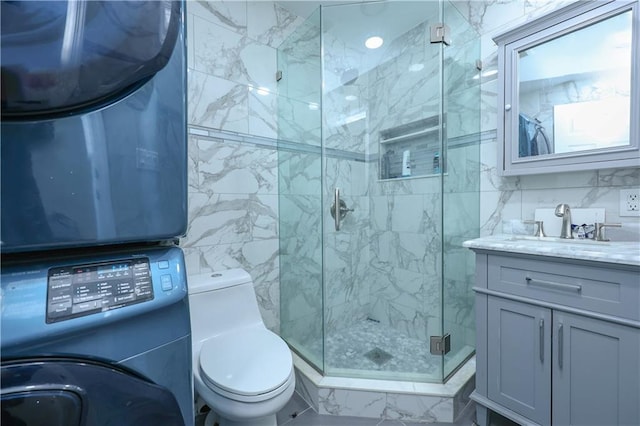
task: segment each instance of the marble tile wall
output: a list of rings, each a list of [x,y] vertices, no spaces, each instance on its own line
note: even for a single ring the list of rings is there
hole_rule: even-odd
[[[345,219],[339,232],[335,231],[331,217],[325,214],[325,268],[327,316],[327,330],[331,332],[370,317],[414,337],[426,339],[428,324],[438,324],[438,245],[430,244],[431,240],[438,241],[439,232],[434,225],[439,217],[437,188],[425,184],[425,178],[412,181],[378,182],[378,164],[376,158],[380,130],[404,124],[437,113],[438,77],[437,55],[426,41],[426,24],[421,24],[392,41],[386,54],[374,68],[359,74],[354,83],[333,87],[323,98],[323,136],[327,146],[367,155],[367,161],[325,159],[323,169],[325,177],[324,203],[330,206],[334,188],[339,187],[348,206],[355,209]],[[324,64],[330,71],[344,69],[340,65],[345,56],[357,64],[360,58],[348,56],[352,54],[341,40],[332,38],[326,35],[325,53],[331,66]],[[413,63],[424,63],[430,71],[412,73],[407,71]],[[357,68],[366,70],[366,64],[360,63]],[[346,95],[352,95],[357,99],[347,100]],[[340,76],[336,75],[333,80],[340,81]]]
[[[481,146],[481,235],[499,234],[503,232],[502,223],[514,219],[533,219],[535,208],[553,208],[559,203],[567,203],[574,208],[605,207],[607,221],[623,223],[623,231],[615,232],[615,239],[637,240],[640,223],[639,218],[619,217],[618,190],[640,186],[640,168],[632,168],[547,174],[538,176],[500,177],[497,171],[497,143],[495,135],[497,120],[497,83],[495,75],[481,78],[481,129],[486,137]],[[497,71],[497,47],[491,37],[572,2],[561,0],[505,0],[471,1],[453,1],[455,6],[481,36],[483,71],[485,75]]]
[[[322,167],[332,183],[344,188],[348,203],[358,208],[345,222],[345,236],[333,235],[336,249],[329,253],[333,277],[345,272],[358,277],[358,283],[371,282],[371,290],[363,290],[360,285],[344,286],[333,294],[331,324],[339,324],[338,317],[346,314],[346,301],[357,300],[358,312],[379,315],[407,330],[412,329],[409,312],[419,303],[411,295],[430,282],[427,274],[421,272],[424,257],[434,260],[439,266],[437,242],[442,240],[436,231],[415,232],[428,229],[429,208],[439,190],[438,178],[414,179],[398,182],[377,182],[376,162],[328,161],[323,165],[316,154],[302,155],[287,164],[293,170],[278,183],[276,149],[237,140],[192,135],[189,141],[190,229],[182,244],[187,254],[189,273],[229,267],[244,267],[252,273],[267,326],[279,330],[279,255],[309,253],[310,263],[301,266],[297,259],[287,263],[302,267],[291,272],[305,289],[295,310],[286,313],[288,322],[319,328],[311,319],[306,325],[299,315],[315,299],[321,283],[303,277],[319,276],[321,248],[299,237],[286,240],[286,252],[279,246],[278,221],[283,219],[282,205],[288,203],[289,220],[319,207],[319,201],[309,196],[319,183],[318,170]],[[301,25],[303,21],[272,2],[246,1],[188,1],[189,124],[194,128],[215,129],[270,138],[278,137],[320,146],[320,112],[316,104],[318,88],[309,88],[302,77],[314,72],[307,57],[314,54],[314,28]],[[495,129],[496,123],[496,80],[482,76],[480,124],[485,136],[480,149],[481,234],[501,233],[503,222],[512,219],[532,219],[534,209],[566,202],[575,207],[606,207],[608,220],[637,225],[637,219],[618,217],[618,189],[640,185],[640,170],[628,169],[503,178],[497,174]],[[364,154],[376,154],[378,141],[371,135],[378,130],[422,118],[439,107],[425,79],[397,81],[401,69],[406,78],[405,65],[430,57],[427,43],[416,49],[406,48],[406,53],[358,78],[359,101],[369,106],[366,126],[374,131],[363,134],[364,123],[342,124],[328,138],[336,147]],[[481,36],[483,72],[497,69],[496,48],[490,37],[569,2],[544,0],[453,1],[460,14]],[[462,110],[475,86],[455,70],[462,57],[471,57],[462,48],[451,56],[452,111]],[[301,42],[282,50],[291,57],[283,84],[276,84],[277,48],[289,33],[302,30]],[[453,157],[450,166],[466,177],[461,180],[445,182],[451,192],[466,192],[463,181],[473,175],[473,151]],[[465,120],[450,116],[449,136],[465,135]],[[410,291],[399,292],[388,274],[393,266]],[[372,218],[366,231],[354,229],[368,215]],[[298,231],[318,230],[320,223],[305,223]],[[335,117],[346,116],[335,101]],[[344,180],[350,167],[357,178]],[[435,290],[427,293],[434,301],[440,297]],[[431,332],[413,327],[416,336]],[[406,37],[422,37],[415,28]],[[438,71],[428,69],[420,75],[429,76]],[[278,193],[288,194],[281,202],[278,206]],[[277,122],[278,107],[281,116],[290,118]],[[473,32],[467,31],[463,39],[473,38]],[[417,217],[414,202],[421,206]],[[389,253],[391,244],[399,253]],[[431,299],[419,302],[430,305]],[[419,315],[428,316],[429,309]]]
[[[278,173],[278,158],[275,146],[261,145],[234,137],[234,132],[274,140],[277,136],[277,84],[275,76],[277,64],[277,48],[303,20],[275,3],[267,1],[217,1],[187,1],[188,83],[188,122],[191,134],[189,140],[189,220],[187,236],[180,242],[186,253],[188,274],[238,267],[246,269],[252,275],[262,314],[267,327],[277,331],[279,327],[279,304]],[[219,137],[211,137],[213,130],[223,131]]]

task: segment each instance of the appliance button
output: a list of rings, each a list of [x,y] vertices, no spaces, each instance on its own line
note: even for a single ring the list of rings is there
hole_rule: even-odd
[[[161,276],[161,282],[162,290],[164,291],[168,291],[172,290],[172,282],[171,275],[166,274]]]
[[[168,269],[169,267],[169,262],[165,260],[161,260],[163,261],[158,261],[158,268],[161,269]]]

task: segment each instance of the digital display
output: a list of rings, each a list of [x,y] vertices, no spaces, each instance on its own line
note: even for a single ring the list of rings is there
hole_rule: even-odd
[[[47,323],[55,322],[106,311],[150,300],[154,298],[149,262],[148,258],[141,258],[131,260],[85,265],[51,268],[48,273],[47,310]]]

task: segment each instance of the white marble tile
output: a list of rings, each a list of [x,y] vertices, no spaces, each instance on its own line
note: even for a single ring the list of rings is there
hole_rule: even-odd
[[[575,2],[575,0],[524,0],[524,11],[527,18],[529,20],[535,19],[543,15]]]
[[[202,18],[194,17],[194,68],[198,71],[228,80],[248,85],[275,93],[277,89],[275,80],[276,66],[276,50],[218,25],[212,24]]]
[[[198,0],[188,0],[187,5],[187,11],[197,16],[222,27],[240,34],[246,34],[247,30],[247,2],[234,0],[214,0],[210,1]]]
[[[424,228],[424,221],[428,219],[423,208],[423,196],[419,195],[400,195],[393,197],[391,208],[391,230],[399,232],[418,232]]]
[[[578,171],[580,172],[546,174],[523,176],[519,178],[520,184],[520,188],[524,190],[535,189],[550,189],[554,188],[563,189],[587,187],[597,186],[598,171]]]
[[[468,6],[468,18],[471,24],[479,34],[483,34],[493,30],[502,26],[505,22],[509,22],[523,17],[524,13],[524,5],[522,0],[494,0],[476,1],[470,0]]]
[[[319,389],[319,414],[324,414],[373,418],[381,418],[386,405],[386,395],[382,393],[351,391],[336,389]]]
[[[277,71],[277,53],[275,49],[260,43],[253,42],[249,42],[242,49],[239,54],[246,70],[247,82],[255,88],[262,90],[266,90],[272,93],[277,93],[276,71]]]
[[[482,82],[480,94],[480,131],[495,131],[497,128],[497,107],[498,103],[497,84],[496,78],[488,81]]]
[[[189,123],[206,127],[244,133],[248,132],[248,96],[246,86],[189,69],[188,78],[188,111]]]
[[[480,85],[467,88],[463,90],[458,90],[454,93],[447,95],[447,138],[453,138],[463,136],[476,134],[479,132],[481,122],[480,105],[478,101],[480,97]]]
[[[289,141],[293,141],[309,145],[317,146],[321,146],[321,111],[319,105],[319,101],[316,103],[302,102],[294,99],[278,96],[278,138]]]
[[[267,239],[277,237],[277,196],[271,195],[255,195],[235,194],[209,195],[202,193],[190,193],[189,198],[190,207],[187,234],[183,242],[183,247],[204,246],[235,243],[246,243],[255,239]]]
[[[429,397],[413,395],[388,395],[386,411],[387,418],[408,421],[422,420],[433,423],[438,422],[453,422],[453,401],[448,398]]]
[[[280,193],[285,194],[292,194],[316,196],[321,197],[322,171],[322,156],[318,153],[308,153],[298,152],[294,153],[285,151],[279,151],[279,173]]]
[[[276,139],[278,136],[277,95],[273,93],[249,87],[248,108],[249,106],[249,133],[252,135]]]
[[[199,191],[200,184],[199,183],[199,178],[198,165],[199,159],[198,138],[192,135],[188,135],[188,148],[187,152],[188,156],[187,160],[188,174],[188,192],[195,192]]]
[[[522,216],[522,195],[521,191],[487,191],[481,193],[480,224],[481,225],[480,232],[481,235],[490,235],[502,232],[502,221],[512,219],[520,219]]]
[[[269,1],[247,1],[247,21],[248,35],[255,40],[272,47],[276,48],[300,25],[304,22],[304,19],[295,15],[277,3]]]
[[[445,160],[446,162],[445,169],[447,173],[443,176],[444,182],[443,192],[476,192],[480,190],[480,182],[478,178],[480,174],[480,148],[479,137],[476,136],[476,140],[475,144],[464,146],[459,146],[448,149]]]
[[[194,47],[194,68],[198,71],[202,72],[232,81],[247,83],[246,72],[239,58],[239,53],[245,40],[242,35],[210,22],[197,16],[193,17],[193,30],[192,35]]]
[[[424,305],[424,294],[426,282],[424,274],[400,268],[394,268],[392,277],[383,285],[375,286],[378,288],[371,288],[371,296],[379,299],[383,299],[389,302],[406,307],[408,312],[412,312],[423,309]]]
[[[198,191],[210,194],[277,194],[277,151],[267,148],[261,148],[249,143],[242,143],[229,141],[213,140],[203,138],[198,140],[194,148],[198,150]]]
[[[607,187],[626,186],[631,187],[636,186],[640,186],[640,168],[629,168],[625,169],[614,169],[598,170],[598,186]],[[610,189],[614,190],[617,188],[612,188]]]
[[[315,412],[319,411],[318,399],[319,401],[318,392],[318,387],[307,377],[310,375],[318,375],[318,373],[312,368],[302,361],[294,363],[296,364],[296,392],[313,408]],[[301,374],[299,371],[301,365],[305,365],[306,367]],[[299,358],[294,352],[294,360]]]
[[[483,143],[480,148],[481,163],[480,182],[480,190],[482,193],[487,192],[492,192],[497,190],[512,191],[520,188],[520,181],[521,177],[515,176],[500,176],[497,164],[498,155],[497,150],[497,143],[494,139],[494,141]]]

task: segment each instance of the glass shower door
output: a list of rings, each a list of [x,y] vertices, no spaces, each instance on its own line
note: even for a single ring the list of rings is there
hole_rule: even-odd
[[[295,351],[326,376],[441,383],[474,352],[472,291],[473,255],[461,246],[462,242],[479,234],[479,81],[475,62],[479,55],[479,37],[449,2],[395,1],[322,6],[278,48],[278,63],[281,75],[278,101],[279,135],[281,334]],[[431,32],[443,22],[449,26],[453,43],[448,46],[431,40]],[[451,351],[446,354],[431,353],[431,337],[451,335]],[[365,41],[375,35],[384,40],[376,50],[365,47]]]
[[[443,230],[443,288],[442,313],[444,333],[449,333],[451,341],[450,351],[444,355],[443,379],[447,378],[468,358],[475,352],[475,321],[473,287],[475,270],[475,255],[462,246],[463,241],[479,237],[480,175],[480,71],[476,67],[476,61],[480,56],[480,37],[452,4],[446,1],[443,6],[444,21],[448,26],[455,41],[443,49],[443,91],[447,130],[445,143],[447,147],[446,173],[443,177],[443,202],[442,206]]]
[[[278,50],[278,68],[282,73],[278,86],[278,125],[279,195],[280,293],[281,335],[297,353],[319,370],[323,371],[323,313],[322,227],[321,132],[320,116],[321,96],[320,13],[319,8],[292,34],[285,40]]]
[[[442,334],[441,281],[442,246],[441,193],[443,146],[441,75],[442,45],[430,43],[430,26],[440,19],[440,3],[400,1],[329,6],[322,9],[322,46],[323,56],[322,131],[324,323],[324,371],[325,375],[430,382],[440,382],[442,378],[442,356],[430,355],[429,336]],[[338,188],[346,213],[338,228],[330,213]],[[382,37],[383,45],[376,49],[365,48],[366,39],[372,36]]]

